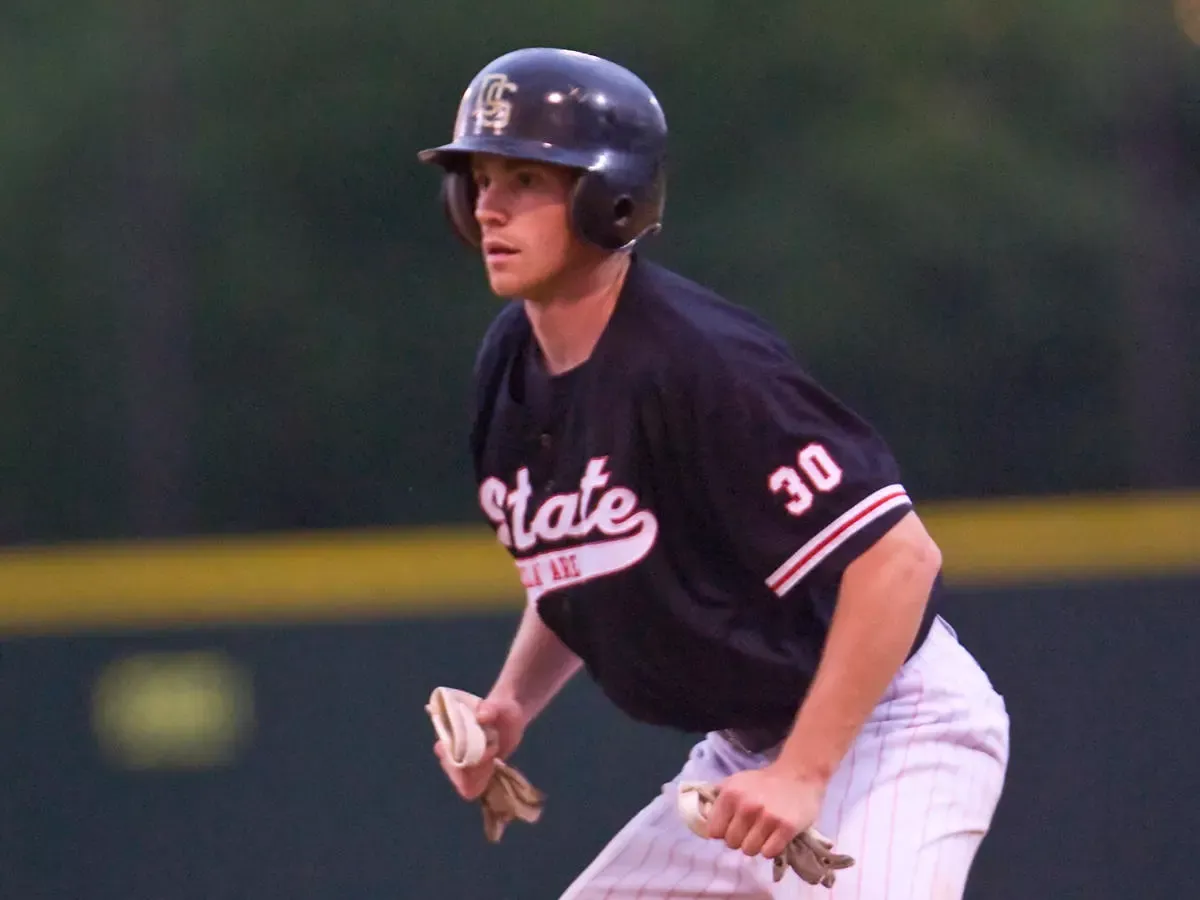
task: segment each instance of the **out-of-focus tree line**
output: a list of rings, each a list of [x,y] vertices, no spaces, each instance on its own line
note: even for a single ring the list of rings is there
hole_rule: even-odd
[[[187,3],[11,0],[0,16],[0,402],[0,542],[475,520],[465,441],[470,366],[479,336],[497,308],[476,261],[453,240],[437,205],[437,174],[415,162],[416,150],[447,138],[461,90],[485,61],[519,45],[568,46],[607,55],[637,70],[658,91],[673,132],[673,159],[666,231],[646,252],[769,316],[816,375],[875,422],[892,443],[919,498],[1200,484],[1197,297],[1200,277],[1200,62],[1169,7],[1132,0],[813,4],[686,1],[585,3],[318,3],[311,0]]]

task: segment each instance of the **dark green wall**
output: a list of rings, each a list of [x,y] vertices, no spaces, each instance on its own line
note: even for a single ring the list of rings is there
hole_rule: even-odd
[[[1162,5],[1136,0],[1016,0],[899,6],[891,0],[800,7],[778,0],[743,7],[704,0],[564,5],[544,0],[503,7],[482,3],[128,2],[12,0],[0,9],[0,47],[7,76],[0,107],[0,541],[456,521],[474,515],[465,457],[467,378],[476,344],[494,308],[477,262],[455,244],[437,207],[436,174],[415,163],[416,150],[447,138],[461,90],[484,62],[518,45],[565,45],[609,55],[641,72],[659,91],[673,134],[668,222],[654,254],[770,317],[820,379],[874,420],[897,448],[909,489],[924,498],[1198,484],[1196,378],[1200,127],[1197,55]]]
[[[0,646],[0,776],[0,897],[27,900],[374,900],[378,898],[553,898],[604,842],[679,766],[691,739],[624,723],[586,682],[574,683],[531,731],[515,762],[550,795],[545,817],[537,827],[515,824],[498,847],[484,843],[477,810],[453,798],[431,756],[432,732],[421,707],[431,688],[442,683],[484,691],[506,649],[514,619],[501,616],[293,627],[217,628],[180,633],[11,640]],[[1194,753],[1200,660],[1191,648],[1200,623],[1199,580],[1172,581],[1034,589],[957,591],[948,609],[952,622],[1006,696],[1013,719],[1013,752],[1008,789],[978,864],[970,900],[1008,900],[1013,897],[1177,900],[1200,875],[1192,848],[1199,823]],[[229,767],[189,772],[121,770],[101,755],[90,720],[94,684],[107,665],[130,654],[145,651],[219,651],[250,675],[256,723]]]

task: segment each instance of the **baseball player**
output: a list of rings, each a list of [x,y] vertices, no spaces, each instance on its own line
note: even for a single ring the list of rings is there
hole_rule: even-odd
[[[918,517],[888,446],[867,422],[812,379],[772,328],[750,312],[642,255],[643,242],[663,227],[667,133],[664,111],[644,81],[611,61],[572,51],[529,47],[499,57],[475,75],[460,103],[451,142],[418,154],[442,170],[442,201],[455,232],[481,255],[491,290],[506,301],[483,337],[475,364],[475,407],[470,439],[482,512],[514,559],[529,601],[503,667],[474,713],[494,737],[477,765],[450,765],[444,740],[434,748],[460,796],[476,799],[532,721],[581,668],[617,708],[638,721],[701,735],[679,773],[611,841],[562,896],[562,900],[689,897],[804,898],[830,895],[861,900],[960,897],[1001,793],[1007,765],[1009,724],[1004,701],[939,612],[941,554]],[[829,838],[854,863],[821,885],[778,873],[773,863],[809,828]],[[680,814],[681,789],[699,784],[712,787],[699,831]]]

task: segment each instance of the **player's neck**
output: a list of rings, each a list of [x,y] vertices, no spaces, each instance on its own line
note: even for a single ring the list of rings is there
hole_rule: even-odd
[[[557,375],[579,366],[590,357],[614,310],[629,268],[629,257],[625,254],[617,254],[607,258],[597,265],[566,278],[545,295],[524,301],[526,313],[550,374]]]

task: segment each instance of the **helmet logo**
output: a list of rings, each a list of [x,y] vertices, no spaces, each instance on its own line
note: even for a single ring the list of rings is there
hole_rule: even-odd
[[[510,122],[513,104],[505,97],[508,93],[517,91],[517,85],[509,80],[506,75],[498,73],[489,75],[484,79],[476,99],[475,116],[477,129],[489,129],[496,133],[504,129]]]

